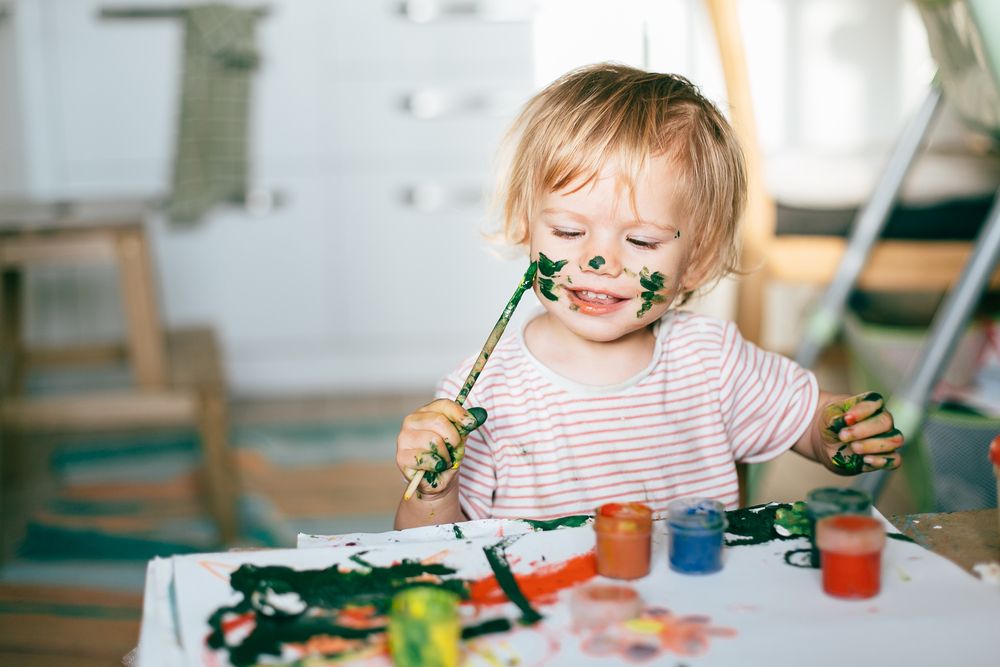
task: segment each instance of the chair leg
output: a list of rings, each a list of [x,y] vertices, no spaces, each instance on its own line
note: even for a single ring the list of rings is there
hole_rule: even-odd
[[[239,490],[238,475],[229,445],[228,411],[224,392],[221,388],[210,387],[201,389],[199,424],[203,461],[203,474],[206,498],[223,543],[233,543],[239,534],[237,507]]]
[[[141,389],[158,389],[166,386],[167,376],[164,341],[158,312],[152,268],[148,244],[142,231],[129,229],[119,233],[118,245],[120,281],[123,305],[128,331],[127,343],[130,362],[136,386]]]
[[[0,321],[2,325],[0,332],[0,368],[2,372],[0,379],[0,396],[20,394],[23,388],[24,370],[24,350],[22,338],[23,322],[23,273],[17,268],[4,270],[0,279]]]

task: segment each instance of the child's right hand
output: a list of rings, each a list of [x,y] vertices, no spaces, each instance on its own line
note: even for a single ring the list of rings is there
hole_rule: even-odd
[[[486,411],[480,407],[467,410],[454,401],[445,399],[438,399],[420,408],[404,418],[397,440],[396,462],[406,479],[411,480],[418,470],[426,471],[417,491],[426,497],[443,493],[455,484],[458,463],[464,455],[466,436],[486,421]]]

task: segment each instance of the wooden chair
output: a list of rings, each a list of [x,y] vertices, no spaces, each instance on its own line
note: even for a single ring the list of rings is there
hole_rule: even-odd
[[[165,333],[161,326],[154,277],[141,206],[126,203],[52,206],[18,205],[0,207],[0,262],[3,327],[0,337],[0,428],[8,433],[191,427],[198,431],[202,447],[204,487],[208,506],[224,543],[237,537],[237,481],[229,443],[226,385],[217,344],[212,330],[198,329]],[[24,343],[24,272],[32,266],[81,265],[107,263],[117,266],[126,333],[122,344],[81,345],[31,349]],[[129,364],[133,385],[117,390],[102,390],[34,397],[23,392],[27,369],[87,364],[124,362]]]

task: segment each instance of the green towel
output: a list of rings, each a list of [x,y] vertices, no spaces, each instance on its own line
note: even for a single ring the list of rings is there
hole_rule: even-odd
[[[168,215],[173,222],[190,224],[197,222],[213,205],[228,201],[244,201],[247,188],[248,160],[247,136],[251,77],[259,62],[255,41],[256,14],[251,10],[216,4],[208,4],[191,8],[186,11],[184,66],[172,194],[168,206]]]

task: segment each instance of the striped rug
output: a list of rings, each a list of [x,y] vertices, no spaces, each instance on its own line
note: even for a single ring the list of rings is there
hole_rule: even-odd
[[[58,446],[49,462],[58,492],[30,516],[25,534],[14,558],[0,566],[0,665],[116,665],[136,642],[146,561],[155,556],[224,549],[199,495],[199,444],[192,433],[160,433],[152,435],[97,439]],[[245,426],[234,429],[233,444],[243,488],[239,509],[241,528],[239,547],[294,547],[297,532],[330,533],[389,530],[403,484],[392,458],[401,416],[336,422]]]

